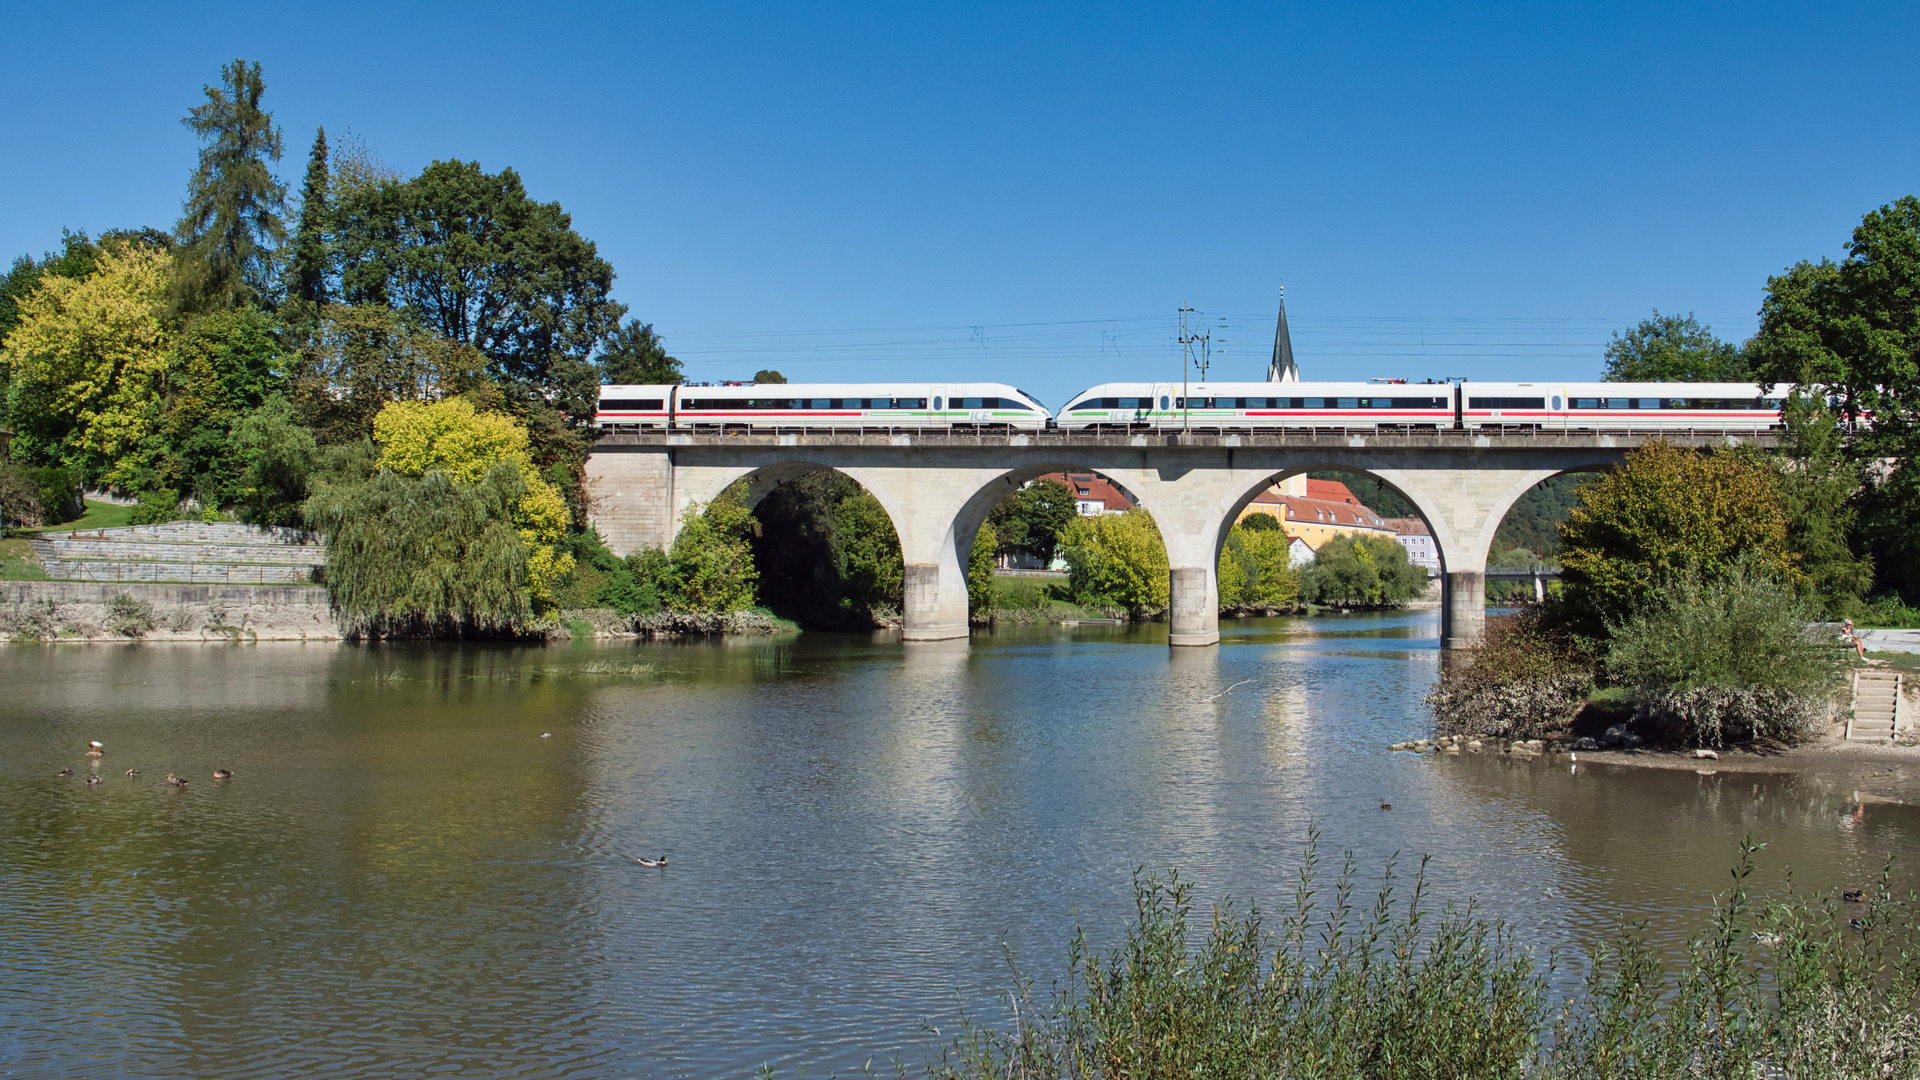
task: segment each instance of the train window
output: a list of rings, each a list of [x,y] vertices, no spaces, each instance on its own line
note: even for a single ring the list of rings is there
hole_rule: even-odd
[[[936,411],[942,411],[944,407],[942,398],[936,395],[933,399],[932,408]]]
[[[1560,411],[1562,408],[1562,400],[1560,396],[1557,395],[1552,398],[1551,407],[1554,411]]]
[[[831,409],[836,407],[835,402],[831,399],[812,399],[811,406],[814,409],[818,409],[822,410]]]
[[[1160,396],[1159,406],[1160,410],[1165,411],[1169,409],[1169,400],[1167,396]]]
[[[1686,399],[1666,399],[1663,404],[1663,407],[1669,409],[1684,409],[1688,408],[1688,403]]]
[[[1503,397],[1474,397],[1469,399],[1469,407],[1477,409],[1539,409],[1545,406],[1545,398]]]
[[[1334,408],[1345,410],[1350,410],[1358,408],[1359,399],[1355,398],[1340,398],[1335,400]]]
[[[1579,410],[1584,409],[1599,409],[1604,407],[1601,399],[1589,398],[1582,399],[1572,399],[1571,405],[1573,409]]]
[[[600,400],[600,410],[633,410],[638,411],[663,409],[664,399],[619,399],[609,398]]]
[[[1613,409],[1625,409],[1629,407],[1629,399],[1620,398],[1622,399],[1605,399],[1605,403],[1604,408]]]
[[[1663,401],[1660,399],[1638,399],[1635,407],[1641,409],[1659,409],[1663,407]]]

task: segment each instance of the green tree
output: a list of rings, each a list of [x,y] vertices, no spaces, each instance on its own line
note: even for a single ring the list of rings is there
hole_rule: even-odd
[[[491,376],[516,400],[516,412],[547,403],[575,422],[588,421],[597,405],[598,371],[588,358],[618,325],[626,308],[609,297],[615,273],[593,244],[572,229],[570,216],[557,204],[530,200],[517,173],[510,168],[491,175],[472,162],[436,161],[412,180],[375,184],[345,193],[335,208],[335,256],[342,298],[349,303],[392,307],[441,338],[475,348],[487,357]]]
[[[785,376],[776,370],[763,369],[755,373],[753,381],[758,384],[784,384],[788,381]]]
[[[1544,479],[1520,497],[1500,523],[1492,546],[1496,552],[1523,548],[1536,560],[1552,559],[1560,549],[1559,527],[1577,503],[1579,490],[1598,477],[1594,473],[1569,473]]]
[[[1759,570],[1793,583],[1801,580],[1787,549],[1787,525],[1769,470],[1729,452],[1697,453],[1656,439],[1629,453],[1625,464],[1580,490],[1580,502],[1561,529],[1561,577],[1566,618],[1579,633],[1604,638],[1606,625],[1620,622],[1647,606],[1667,582],[1690,573],[1709,583],[1728,572],[1742,553],[1753,552]]]
[[[898,613],[902,600],[904,572],[897,537],[890,520],[876,498],[843,473],[823,469],[782,483],[760,501],[752,514],[757,525],[751,537],[754,564],[759,573],[759,600],[764,606],[809,626],[848,630],[872,629],[878,613]]]
[[[673,385],[681,382],[684,374],[680,361],[669,355],[651,324],[634,319],[615,329],[603,344],[600,360],[604,381],[609,384],[636,385]]]
[[[322,305],[328,301],[328,230],[329,212],[328,193],[331,185],[326,134],[323,126],[317,131],[303,185],[297,226],[290,247],[286,276],[285,291],[288,298],[312,305]]]
[[[1127,609],[1135,618],[1164,611],[1170,596],[1170,568],[1164,544],[1153,518],[1137,505],[1122,513],[1074,518],[1060,533],[1060,546],[1069,567],[1069,586],[1077,602],[1111,604]]]
[[[255,525],[297,526],[303,523],[303,505],[310,494],[309,483],[319,461],[319,448],[311,431],[295,422],[292,406],[285,397],[276,395],[234,422],[230,440],[243,465],[230,497],[242,520]]]
[[[675,586],[669,606],[682,611],[721,612],[743,610],[753,605],[758,577],[751,545],[754,523],[737,486],[714,500],[703,512],[698,504],[690,505],[682,515],[682,527],[668,554]]]
[[[1070,487],[1056,480],[1039,480],[1007,495],[989,512],[988,521],[993,527],[1000,553],[1025,552],[1043,561],[1052,559],[1058,548],[1060,532],[1077,516],[1076,504]]]
[[[1920,600],[1920,452],[1920,289],[1920,200],[1910,194],[1867,214],[1855,230],[1842,261],[1801,262],[1768,281],[1759,331],[1750,350],[1763,379],[1820,388],[1819,411],[1834,413],[1844,438],[1844,454],[1864,467],[1863,486],[1854,501],[1860,512],[1857,534],[1877,573],[1877,585]],[[1896,463],[1889,472],[1878,465],[1887,459]]]
[[[1745,382],[1752,377],[1741,349],[1718,338],[1690,312],[1687,316],[1663,315],[1656,310],[1651,318],[1645,319],[1624,334],[1616,332],[1605,352],[1606,364],[1603,380],[1617,382]]]
[[[900,612],[904,601],[904,562],[897,534],[889,515],[875,496],[863,490],[841,501],[836,510],[837,526],[843,558],[841,575],[848,599],[855,607],[868,613],[885,611]]]
[[[1335,536],[1321,545],[1314,559],[1301,576],[1300,595],[1313,602],[1338,607],[1390,607],[1403,605],[1426,587],[1426,570],[1411,563],[1404,546],[1389,538],[1356,534]]]
[[[135,484],[152,470],[151,447],[158,428],[173,335],[156,313],[167,286],[170,256],[143,246],[118,244],[100,256],[99,270],[82,280],[47,275],[25,300],[21,321],[0,352],[0,364],[8,373],[8,417],[16,433],[13,457],[32,463],[73,465],[92,478],[112,484]]]
[[[977,621],[989,615],[994,603],[994,581],[998,543],[992,524],[983,522],[977,531],[970,550],[967,570],[969,617]]]
[[[234,423],[261,404],[276,388],[279,347],[272,318],[252,307],[219,310],[187,319],[168,359],[163,414],[147,454],[152,472],[140,485],[191,491],[204,506],[218,505],[228,499],[246,463],[230,437]]]
[[[471,346],[459,345],[412,326],[402,315],[380,306],[328,304],[292,352],[289,394],[303,423],[315,428],[327,442],[348,442],[371,434],[373,418],[391,402],[432,400],[481,391],[487,359]]]
[[[332,608],[349,635],[373,638],[487,636],[518,633],[530,625],[533,613],[528,587],[528,552],[513,524],[514,508],[525,492],[522,474],[511,462],[502,462],[475,484],[458,484],[445,472],[434,471],[416,479],[385,470],[363,483],[326,485],[308,500],[305,516],[328,540],[326,573]]]
[[[1299,599],[1300,577],[1291,564],[1290,538],[1269,514],[1253,514],[1230,528],[1218,562],[1217,575],[1220,607],[1224,610],[1269,612],[1293,608]]]
[[[236,59],[222,69],[222,87],[205,86],[206,102],[192,109],[182,122],[202,141],[198,164],[190,180],[183,216],[175,230],[182,248],[177,268],[180,305],[185,308],[234,307],[271,301],[276,283],[275,256],[287,236],[281,215],[285,207],[286,188],[273,176],[270,163],[279,161],[284,146],[270,114],[260,107],[265,87],[259,64]]]

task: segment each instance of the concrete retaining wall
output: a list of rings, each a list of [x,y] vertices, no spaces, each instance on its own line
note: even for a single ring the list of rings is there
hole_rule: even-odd
[[[158,641],[338,640],[341,636],[331,612],[325,587],[286,585],[120,584],[54,581],[0,581],[0,637],[15,640],[106,641],[150,640]]]

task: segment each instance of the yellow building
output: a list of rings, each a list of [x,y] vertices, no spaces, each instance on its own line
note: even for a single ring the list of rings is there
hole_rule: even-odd
[[[1339,535],[1366,535],[1396,538],[1397,533],[1393,526],[1359,501],[1342,482],[1308,479],[1303,475],[1296,475],[1262,492],[1241,513],[1238,520],[1243,521],[1254,514],[1264,514],[1277,519],[1286,533],[1301,540],[1316,550],[1327,540]]]

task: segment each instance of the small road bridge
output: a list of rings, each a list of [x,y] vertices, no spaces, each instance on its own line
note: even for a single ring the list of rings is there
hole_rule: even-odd
[[[838,470],[868,489],[889,513],[900,540],[905,565],[904,636],[909,640],[955,639],[969,633],[965,570],[975,534],[996,502],[1025,482],[1052,471],[1096,471],[1116,483],[1152,515],[1164,540],[1171,570],[1170,641],[1178,647],[1218,643],[1217,561],[1228,530],[1251,499],[1279,480],[1307,471],[1340,470],[1374,476],[1405,496],[1427,522],[1443,565],[1443,641],[1449,649],[1473,644],[1483,632],[1487,561],[1495,532],[1514,502],[1539,482],[1562,473],[1603,470],[1620,463],[1629,450],[1654,437],[1693,447],[1771,439],[1751,432],[1554,432],[1467,430],[1384,431],[1368,428],[1241,434],[891,431],[863,433],[758,432],[750,434],[643,433],[603,435],[585,465],[592,521],[614,552],[671,545],[687,507],[708,502],[742,479],[751,505],[785,481],[816,470]]]

